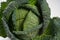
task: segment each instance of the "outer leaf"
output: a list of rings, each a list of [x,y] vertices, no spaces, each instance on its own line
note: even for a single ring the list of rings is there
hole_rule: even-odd
[[[45,30],[48,26],[48,25],[50,18],[50,9],[47,2],[45,1],[47,0],[38,0],[38,4],[37,4],[39,12],[40,12],[41,16],[41,18],[40,18],[43,23],[43,30]]]
[[[6,37],[6,35],[2,22],[1,18],[0,20],[0,36]]]
[[[55,30],[55,25],[53,20],[51,18],[48,24],[48,27],[44,30],[43,34],[54,36]]]
[[[2,18],[3,12],[6,7],[9,3],[10,2],[6,3],[8,2],[3,2],[1,3],[0,12],[0,36],[6,37],[5,29],[4,29],[1,18]]]
[[[2,19],[2,11],[0,6],[0,36],[6,37],[6,35],[2,22],[1,17]]]
[[[1,5],[1,10],[3,11],[6,7],[8,5],[7,2],[2,2]]]
[[[13,40],[18,40],[10,31],[7,23],[6,22],[4,16],[2,19],[5,31],[7,35],[7,37],[11,38]]]
[[[7,2],[3,2],[1,3],[0,12],[0,36],[6,37],[5,29],[4,29],[1,18],[2,18],[3,12],[9,3],[11,1]]]
[[[56,17],[54,18],[53,18],[55,26],[55,32],[56,30],[55,35],[55,36],[53,40],[60,40],[60,18]]]

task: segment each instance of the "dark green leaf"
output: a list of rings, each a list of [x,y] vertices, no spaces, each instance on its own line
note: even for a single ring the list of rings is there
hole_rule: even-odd
[[[60,40],[60,18],[56,17],[53,18],[55,26],[55,32],[56,30],[55,35],[53,40]]]

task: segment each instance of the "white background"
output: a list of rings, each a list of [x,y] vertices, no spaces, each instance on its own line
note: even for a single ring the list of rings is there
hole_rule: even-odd
[[[48,3],[50,8],[51,8],[51,18],[54,17],[60,17],[60,0],[47,0]]]
[[[47,0],[48,3],[51,10],[51,18],[56,17],[60,17],[60,0]],[[0,37],[0,40],[9,40],[8,36],[7,38],[4,38]],[[7,1],[5,0],[0,0],[0,6],[1,4],[2,1]]]

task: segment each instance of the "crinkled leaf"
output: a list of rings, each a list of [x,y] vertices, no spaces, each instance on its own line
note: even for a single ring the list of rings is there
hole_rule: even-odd
[[[6,37],[6,34],[3,26],[3,27],[2,20],[1,20],[1,17],[2,17],[2,12],[0,8],[0,36]],[[1,7],[0,7],[1,8]]]
[[[55,26],[55,32],[56,30],[55,35],[53,40],[60,40],[60,18],[56,17],[54,18],[53,18]]]
[[[43,27],[43,31],[48,27],[48,23],[50,19],[50,9],[47,2],[45,1],[47,0],[38,0],[38,4],[37,4],[39,12],[40,12],[41,16],[41,23],[42,21],[44,26]]]

